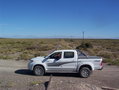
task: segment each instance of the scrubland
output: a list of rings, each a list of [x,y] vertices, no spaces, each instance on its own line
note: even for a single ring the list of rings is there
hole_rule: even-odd
[[[27,60],[33,57],[40,56],[45,56],[49,53],[55,50],[64,49],[79,49],[89,55],[94,55],[103,57],[104,61],[105,62],[109,62],[107,63],[112,64],[119,65],[119,39],[84,39],[86,40],[78,39],[0,39],[0,59],[11,60]]]

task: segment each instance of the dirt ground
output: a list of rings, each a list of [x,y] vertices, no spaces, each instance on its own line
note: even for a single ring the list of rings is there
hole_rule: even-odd
[[[47,74],[44,76],[35,76],[31,71],[27,70],[27,63],[29,62],[25,61],[21,60],[22,61],[8,60],[0,60],[0,90],[80,90],[102,90],[101,88],[102,86],[107,87],[115,88],[119,89],[119,67],[117,66],[112,66],[105,64],[104,65],[104,69],[100,71],[101,70],[98,70],[94,71],[92,75],[88,78],[83,78],[79,77],[75,74],[52,74],[52,78],[49,86],[48,88],[49,79],[51,74]]]

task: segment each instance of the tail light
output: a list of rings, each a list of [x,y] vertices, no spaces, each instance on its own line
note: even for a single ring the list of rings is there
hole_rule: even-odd
[[[103,62],[101,60],[100,66],[104,65],[103,64]]]

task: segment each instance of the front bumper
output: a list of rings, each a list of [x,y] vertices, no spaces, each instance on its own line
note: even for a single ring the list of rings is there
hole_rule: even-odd
[[[28,63],[28,68],[29,70],[33,70],[33,63],[31,62]]]

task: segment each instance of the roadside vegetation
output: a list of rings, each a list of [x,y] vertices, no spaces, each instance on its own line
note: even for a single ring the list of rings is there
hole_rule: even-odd
[[[17,60],[27,60],[33,57],[40,56],[44,56],[53,51],[59,49],[79,49],[86,53],[86,54],[91,55],[95,55],[100,56],[104,58],[104,62],[108,62],[110,64],[114,64],[119,65],[119,40],[109,39],[87,39],[84,41],[80,39],[0,39],[0,59]]]

